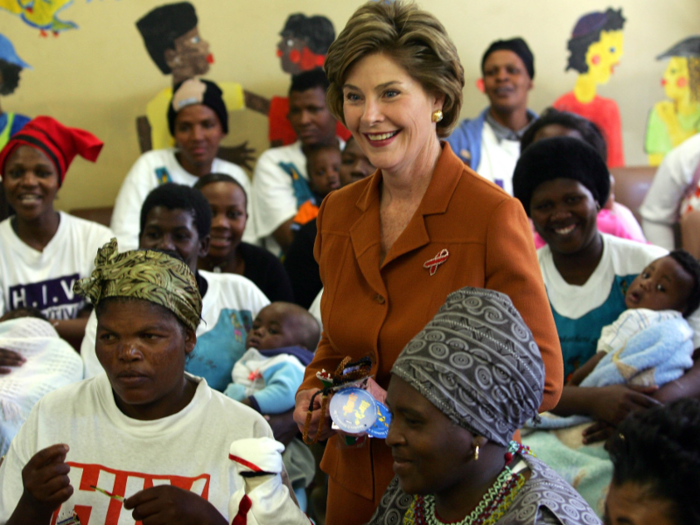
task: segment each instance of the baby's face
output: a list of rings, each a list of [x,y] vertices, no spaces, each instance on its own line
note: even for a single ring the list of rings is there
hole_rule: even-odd
[[[680,264],[669,255],[651,262],[635,279],[630,286],[625,297],[626,306],[630,309],[645,308],[656,311],[665,310],[675,310],[683,313],[694,285],[692,276],[686,272]]]
[[[254,321],[251,329],[247,335],[247,347],[262,350],[267,350],[295,346],[301,346],[301,332],[297,316],[283,304],[272,303],[260,311]]]
[[[321,196],[324,197],[333,190],[340,188],[340,175],[341,155],[339,150],[327,148],[313,153],[309,163],[309,179],[313,190]]]

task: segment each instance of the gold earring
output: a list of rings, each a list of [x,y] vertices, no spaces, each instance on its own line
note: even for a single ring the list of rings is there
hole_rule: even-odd
[[[433,123],[435,123],[440,122],[443,118],[443,113],[441,110],[437,110],[432,113],[431,119]]]
[[[474,461],[478,461],[479,457],[479,445],[475,445],[475,449],[474,453],[473,458]]]

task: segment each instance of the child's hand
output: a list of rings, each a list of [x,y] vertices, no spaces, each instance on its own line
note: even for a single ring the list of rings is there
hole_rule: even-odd
[[[366,389],[374,398],[376,400],[383,404],[385,404],[387,393],[387,391],[377,384],[375,380],[371,377],[367,380]]]

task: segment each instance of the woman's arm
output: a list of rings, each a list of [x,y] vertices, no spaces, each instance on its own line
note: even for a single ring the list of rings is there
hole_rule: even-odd
[[[603,421],[612,425],[616,425],[624,419],[630,412],[642,410],[661,404],[651,396],[657,391],[657,387],[642,387],[622,385],[614,385],[603,387],[587,387],[565,386],[560,400],[556,407],[550,411],[559,416],[581,415],[588,416],[594,419]]]
[[[700,398],[700,349],[696,349],[693,356],[694,362],[692,368],[685,373],[682,377],[663,386],[652,396],[661,403],[665,404],[681,398]]]
[[[487,233],[486,246],[486,278],[485,287],[502,292],[508,295],[530,329],[539,347],[545,367],[545,380],[544,395],[540,411],[550,410],[557,405],[563,386],[564,379],[562,353],[552,313],[539,266],[529,223],[520,202],[514,199],[509,199],[502,202],[492,214]]]

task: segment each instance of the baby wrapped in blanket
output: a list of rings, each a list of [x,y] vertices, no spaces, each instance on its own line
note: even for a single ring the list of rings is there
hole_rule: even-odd
[[[700,263],[686,252],[678,250],[652,262],[631,284],[625,295],[626,309],[616,321],[602,330],[596,354],[572,375],[567,385],[585,387],[601,387],[619,384],[659,387],[682,376],[693,364],[693,331],[685,320],[700,306]],[[540,458],[571,484],[601,516],[605,497],[612,474],[612,464],[602,442],[583,444],[582,431],[593,420],[583,415],[560,417],[550,413],[543,413],[539,422],[529,421],[522,433],[523,443],[531,448]]]
[[[9,312],[0,319],[0,349],[11,351],[19,355],[23,360],[19,366],[9,368],[9,373],[0,375],[0,456],[4,455],[17,432],[26,419],[35,403],[47,393],[60,387],[83,379],[83,366],[81,358],[73,348],[61,338],[50,323],[39,313],[24,309]]]
[[[597,354],[571,375],[568,385],[586,387],[599,387],[621,384],[641,386],[662,386],[681,377],[693,364],[693,331],[686,320],[698,307],[700,300],[700,263],[684,250],[677,250],[652,262],[631,284],[625,296],[625,302],[628,310],[624,311],[614,323],[603,328],[597,347]],[[529,428],[564,428],[591,421],[589,417],[581,416],[560,417],[546,413],[539,424],[529,424]]]

